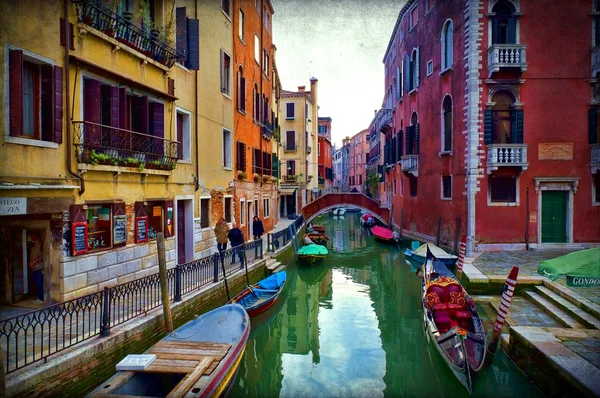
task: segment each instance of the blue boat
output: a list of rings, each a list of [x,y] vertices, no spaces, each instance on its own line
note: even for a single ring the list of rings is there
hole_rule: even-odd
[[[458,258],[457,256],[447,253],[442,249],[431,243],[425,243],[415,250],[406,249],[404,253],[406,262],[413,267],[414,271],[420,270],[425,261],[428,248],[436,258],[438,260],[444,263],[444,264],[448,269],[453,270]]]
[[[273,305],[279,296],[286,281],[286,271],[282,271],[276,273],[245,289],[232,299],[230,303],[237,303],[244,307],[250,317],[257,315],[265,311]]]
[[[228,304],[213,310],[185,324],[158,342],[142,356],[126,357],[117,367],[123,368],[91,393],[89,397],[124,396],[177,397],[191,394],[198,397],[213,397],[224,396],[233,383],[239,364],[244,352],[250,331],[250,319],[244,308],[236,304]],[[140,357],[148,360],[142,367]]]

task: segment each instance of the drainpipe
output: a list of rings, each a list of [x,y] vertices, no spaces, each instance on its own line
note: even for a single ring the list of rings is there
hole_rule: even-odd
[[[80,174],[72,170],[72,154],[70,145],[71,145],[71,115],[69,109],[70,100],[69,89],[70,62],[69,61],[70,35],[68,12],[68,1],[64,1],[63,4],[64,31],[65,55],[64,79],[65,83],[65,109],[66,113],[65,117],[66,121],[66,145],[65,145],[67,156],[67,170],[69,174],[78,179],[80,184],[79,193],[80,196],[84,194],[85,190],[85,183]]]
[[[195,104],[195,146],[195,162],[196,166],[195,187],[194,189],[196,193],[199,189],[199,177],[200,171],[199,160],[198,137],[198,71],[195,71],[195,90],[194,94]],[[194,2],[194,19],[198,20],[198,7],[197,2]]]

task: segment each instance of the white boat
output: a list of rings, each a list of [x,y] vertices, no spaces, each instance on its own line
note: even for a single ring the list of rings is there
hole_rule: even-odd
[[[343,216],[345,214],[346,210],[345,208],[341,207],[340,207],[333,210],[333,215],[336,216]]]

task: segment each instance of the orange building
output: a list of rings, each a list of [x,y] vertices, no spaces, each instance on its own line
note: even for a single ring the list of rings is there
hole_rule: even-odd
[[[277,221],[277,189],[272,177],[272,149],[273,127],[276,111],[272,103],[272,97],[274,77],[273,65],[272,16],[274,11],[270,0],[258,0],[254,1],[234,0],[232,16],[234,36],[232,69],[234,73],[234,88],[233,92],[235,105],[234,117],[235,195],[235,217],[246,238],[252,238],[252,219],[255,214],[262,220],[266,232],[271,230]]]
[[[331,193],[333,184],[332,155],[333,155],[331,141],[331,125],[332,119],[329,117],[318,117],[318,178],[319,192],[322,194]]]

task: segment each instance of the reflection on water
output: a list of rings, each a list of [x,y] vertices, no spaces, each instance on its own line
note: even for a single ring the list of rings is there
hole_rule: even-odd
[[[327,232],[332,238],[330,254],[323,264],[310,268],[293,263],[288,266],[288,278],[285,290],[274,307],[252,320],[252,331],[231,396],[285,397],[304,396],[338,397],[359,396],[466,396],[467,392],[454,376],[433,346],[429,344],[423,329],[420,301],[420,281],[405,263],[401,247],[377,242],[360,226],[358,213],[349,213],[342,220],[326,216],[314,221],[327,227]],[[481,373],[475,385],[474,396],[539,396],[537,391],[500,351],[491,366]]]

